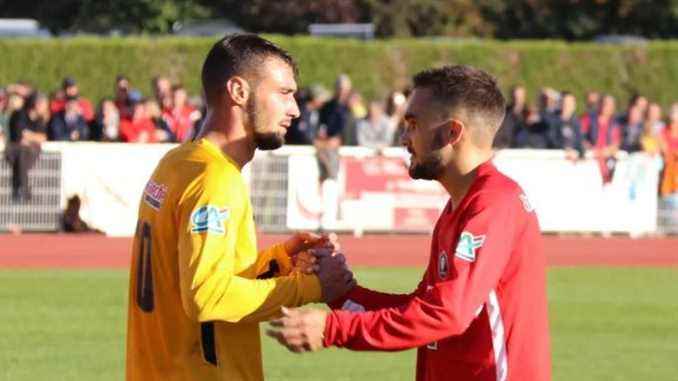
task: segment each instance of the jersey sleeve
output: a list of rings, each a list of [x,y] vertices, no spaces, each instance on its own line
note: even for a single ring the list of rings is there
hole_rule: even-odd
[[[360,313],[345,311],[334,311],[327,317],[324,344],[359,350],[400,350],[417,347],[448,337],[462,334],[476,317],[492,291],[496,288],[512,250],[514,232],[519,212],[514,203],[505,200],[492,202],[488,195],[479,194],[471,203],[461,221],[463,233],[454,242],[448,277],[436,282],[420,294],[415,296],[405,305]],[[437,234],[453,234],[448,231]]]
[[[415,296],[421,293],[424,287],[424,283],[422,280],[414,292],[407,294],[396,294],[386,293],[370,289],[357,285],[347,293],[333,302],[327,305],[332,309],[354,311],[354,312],[371,311],[380,309],[400,306],[406,304]]]
[[[258,277],[264,275],[265,279],[272,276],[285,276],[290,274],[293,267],[291,259],[284,247],[284,243],[280,243],[259,252],[255,266],[256,266],[256,273]],[[270,276],[266,276],[267,272]]]
[[[180,289],[184,310],[189,317],[198,321],[222,320],[230,322],[247,321],[263,321],[278,316],[281,306],[295,306],[320,300],[320,285],[316,276],[294,273],[288,276],[268,279],[250,279],[234,274],[235,250],[238,234],[255,234],[244,227],[248,200],[244,190],[219,176],[213,174],[202,178],[180,200],[177,212]],[[271,252],[265,256],[275,254]]]

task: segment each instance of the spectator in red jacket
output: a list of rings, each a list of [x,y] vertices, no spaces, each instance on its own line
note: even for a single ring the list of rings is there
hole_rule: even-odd
[[[80,112],[86,123],[89,123],[93,121],[95,116],[92,104],[87,98],[81,96],[79,92],[79,88],[74,78],[70,77],[66,77],[63,81],[62,86],[62,91],[58,92],[55,98],[50,103],[50,110],[53,115],[64,111],[67,100],[77,98]]]
[[[181,85],[175,85],[173,88],[173,101],[171,110],[165,109],[163,115],[168,122],[172,133],[176,138],[178,142],[184,142],[191,139],[194,133],[194,123],[201,118],[200,112],[191,106],[187,101],[188,100],[186,89]]]
[[[140,143],[152,143],[157,141],[156,131],[156,127],[151,118],[147,116],[144,103],[141,99],[137,99],[136,94],[131,97],[132,103],[132,114],[131,118],[122,118],[120,124],[120,137],[123,142]]]

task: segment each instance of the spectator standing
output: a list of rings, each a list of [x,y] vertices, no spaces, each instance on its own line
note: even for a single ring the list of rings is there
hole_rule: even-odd
[[[49,118],[49,107],[48,98],[43,94],[35,92],[28,97],[22,109],[15,111],[10,118],[9,127],[9,142],[5,152],[6,158],[12,168],[12,197],[15,202],[29,201],[32,196],[28,177],[28,173],[35,163],[40,153],[41,145],[47,138],[47,122]]]
[[[129,80],[126,76],[122,75],[118,75],[116,79],[115,86],[115,94],[114,103],[118,110],[121,119],[127,119],[131,118],[132,114],[132,105],[129,96],[131,89]]]
[[[660,192],[663,197],[666,197],[678,194],[678,103],[674,103],[671,108],[670,113],[670,120],[669,124],[662,133],[662,149],[664,157],[665,166],[661,184]]]
[[[8,130],[9,117],[8,117],[6,112],[8,104],[8,95],[5,89],[3,87],[0,91],[0,149],[4,148],[5,144],[5,141],[9,135]]]
[[[640,145],[643,152],[652,156],[656,156],[662,154],[662,137],[655,133],[650,123],[644,122],[643,125],[643,133],[640,139]]]
[[[340,165],[339,148],[342,144],[341,137],[343,132],[350,120],[351,112],[348,106],[348,101],[351,91],[351,80],[346,74],[340,74],[335,83],[335,92],[333,98],[320,109],[320,123],[314,144],[316,148],[316,152],[320,175],[319,181],[323,200],[323,213],[320,227],[325,228],[333,226],[336,221],[338,210],[338,190],[337,179]]]
[[[644,125],[642,107],[634,106],[627,110],[625,117],[620,122],[622,130],[622,142],[621,149],[630,153],[640,151],[641,147],[640,139],[644,131]]]
[[[6,103],[4,107],[0,113],[0,123],[2,123],[2,133],[4,136],[1,142],[6,146],[9,142],[10,136],[9,125],[10,119],[13,113],[18,110],[22,109],[24,105],[25,101],[23,97],[15,93],[7,91],[7,98]]]
[[[406,127],[403,117],[405,110],[408,97],[411,90],[407,89],[403,92],[395,91],[390,92],[386,99],[385,113],[390,118],[395,121],[395,129],[394,138],[390,145],[395,146],[402,146],[401,136]]]
[[[161,76],[157,76],[152,79],[151,83],[154,93],[155,99],[161,106],[168,97],[171,101],[172,93],[172,85],[170,81],[167,77]]]
[[[77,97],[73,97],[67,99],[62,110],[53,115],[48,127],[48,139],[51,141],[76,141],[87,140],[89,137],[89,127],[82,112],[81,105]]]
[[[354,146],[358,144],[357,137],[357,121],[365,118],[368,111],[363,101],[362,95],[354,89],[348,97],[347,105],[350,111],[349,118],[342,133],[342,145]]]
[[[513,145],[516,148],[540,149],[544,149],[548,148],[548,135],[549,125],[546,120],[542,119],[542,113],[535,105],[530,105],[525,110],[523,125],[516,125],[518,128]]]
[[[115,142],[120,141],[120,116],[117,108],[112,99],[103,99],[99,106],[92,132],[92,140],[108,142]]]
[[[585,113],[590,115],[597,114],[600,103],[601,97],[600,93],[597,91],[588,91],[586,94],[586,108]]]
[[[615,99],[610,95],[604,95],[601,100],[599,110],[596,114],[585,114],[581,120],[582,133],[584,138],[583,142],[585,149],[591,151],[598,161],[603,183],[608,183],[611,181],[616,163],[615,156],[621,144],[621,129],[614,117],[615,107]]]
[[[380,150],[391,145],[393,141],[397,125],[397,121],[391,118],[386,115],[383,102],[377,101],[372,101],[369,105],[368,113],[366,118],[357,121],[357,140],[359,145],[365,147]]]
[[[343,132],[350,120],[351,114],[348,103],[351,93],[352,85],[349,77],[342,73],[337,79],[335,83],[335,92],[333,98],[324,105],[320,111],[320,125],[318,138],[322,140],[333,140],[334,142],[328,145],[338,147],[341,143],[341,137]]]
[[[313,145],[319,122],[319,110],[329,97],[328,92],[320,85],[313,85],[308,88],[300,92],[297,101],[300,111],[300,117],[293,120],[291,125],[286,134],[286,143],[296,145]]]
[[[647,98],[639,94],[635,94],[630,98],[628,107],[625,113],[619,117],[624,118],[624,120],[628,118],[629,111],[634,108],[637,108],[643,116],[646,114],[649,104]]]
[[[186,90],[182,85],[175,85],[172,90],[173,98],[172,108],[169,110],[165,110],[163,115],[168,123],[172,133],[176,138],[178,142],[184,142],[190,140],[194,133],[194,125],[201,117],[200,112],[187,103],[188,98]]]
[[[65,109],[66,104],[69,100],[76,99],[78,103],[81,114],[86,123],[90,123],[94,121],[95,116],[92,104],[88,99],[81,96],[78,85],[74,78],[70,77],[65,77],[62,83],[62,88],[50,103],[50,110],[52,115],[55,115],[61,112]]]
[[[516,143],[515,141],[517,133],[524,128],[525,122],[524,118],[525,116],[527,107],[526,102],[526,91],[525,87],[519,85],[512,88],[510,95],[509,103],[506,108],[506,114],[501,126],[495,137],[493,145],[497,149],[514,147]]]
[[[656,103],[650,103],[647,110],[647,115],[646,119],[652,126],[652,127],[657,134],[661,135],[664,130],[666,125],[663,119],[662,110],[660,105]]]
[[[157,141],[155,132],[157,131],[154,123],[146,114],[144,103],[141,99],[136,99],[137,95],[131,96],[132,108],[132,119],[123,118],[120,123],[120,132],[121,140],[125,142],[136,143],[153,143]]]
[[[553,123],[549,127],[549,148],[562,149],[566,150],[566,157],[572,160],[574,160],[583,156],[583,150],[581,132],[581,126],[579,120],[576,114],[576,97],[571,93],[565,91],[562,95],[561,107],[556,118],[553,119]]]
[[[162,112],[158,103],[155,99],[148,98],[144,103],[146,115],[153,122],[155,129],[154,133],[156,142],[175,142],[177,141],[162,113]]]

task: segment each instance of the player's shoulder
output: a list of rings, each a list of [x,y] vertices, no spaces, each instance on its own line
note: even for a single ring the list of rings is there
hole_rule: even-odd
[[[199,147],[194,143],[185,143],[169,151],[161,160],[155,173],[154,177],[163,179],[174,192],[178,192],[178,197],[185,197],[190,195],[227,193],[231,194],[241,192],[244,186],[244,181],[240,172],[231,162],[217,158]]]
[[[523,190],[517,182],[501,172],[491,163],[486,163],[480,169],[476,181],[472,187],[472,203],[481,207],[502,205],[506,206],[524,204],[527,199]]]
[[[498,198],[508,197],[522,193],[522,190],[518,183],[500,171],[490,162],[489,162],[482,165],[478,170],[476,181],[476,192],[487,197],[500,197]]]

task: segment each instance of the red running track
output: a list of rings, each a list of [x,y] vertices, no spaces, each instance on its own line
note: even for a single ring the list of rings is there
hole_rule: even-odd
[[[110,238],[99,235],[27,234],[18,236],[10,235],[0,235],[0,268],[128,268],[129,264],[131,242],[131,238]],[[550,266],[625,266],[678,267],[678,238],[634,239],[625,238],[573,237],[545,236],[545,251]],[[358,238],[344,234],[340,238],[342,249],[351,265],[366,266],[415,266],[424,267],[427,262],[429,246],[429,235],[371,235]],[[285,238],[280,235],[260,235],[259,240],[259,247],[266,247]]]

